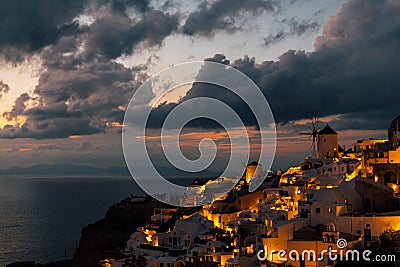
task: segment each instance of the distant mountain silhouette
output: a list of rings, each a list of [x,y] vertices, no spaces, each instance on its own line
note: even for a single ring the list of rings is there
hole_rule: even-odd
[[[87,166],[68,164],[43,164],[39,165],[32,165],[34,166],[24,168],[20,167],[13,167],[6,169],[0,169],[0,175],[41,175],[64,174],[68,175],[77,174],[108,174],[129,175],[128,169],[125,167],[113,167],[101,168],[97,167]]]
[[[42,164],[38,165],[34,165],[29,167],[13,167],[6,169],[0,169],[0,175],[125,175],[129,176],[130,174],[127,167],[108,167],[104,168],[89,166],[82,165],[64,164]],[[208,171],[204,171],[200,173],[188,173],[174,168],[168,167],[157,167],[157,170],[164,176],[168,178],[215,178],[219,176],[218,172]]]

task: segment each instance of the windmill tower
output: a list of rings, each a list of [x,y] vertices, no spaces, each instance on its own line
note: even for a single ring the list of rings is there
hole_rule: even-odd
[[[393,120],[388,129],[388,138],[392,145],[392,149],[396,149],[399,145],[400,147],[400,135],[399,130],[400,124],[399,126],[400,119],[400,115]]]
[[[328,123],[323,129],[318,132],[318,139],[317,146],[318,154],[318,158],[334,158],[338,157],[338,136],[337,132],[330,127]]]
[[[312,152],[312,157],[314,157],[314,159],[317,155],[317,145],[319,129],[318,128],[318,119],[317,117],[313,117],[315,118],[311,119],[311,124],[309,127],[310,132],[301,132],[300,135],[305,135],[309,136],[309,139],[313,141],[312,142],[310,149]]]

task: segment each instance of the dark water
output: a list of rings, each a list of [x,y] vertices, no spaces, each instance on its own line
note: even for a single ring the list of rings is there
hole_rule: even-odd
[[[98,220],[104,216],[109,206],[130,195],[144,195],[130,177],[28,177],[8,176],[0,178],[0,266],[16,261],[34,260],[41,263],[64,259],[66,253],[67,258],[71,258],[76,245],[79,240],[82,228]]]

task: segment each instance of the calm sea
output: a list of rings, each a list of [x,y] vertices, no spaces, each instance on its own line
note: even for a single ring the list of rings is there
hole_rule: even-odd
[[[33,260],[44,263],[62,259],[66,256],[70,259],[80,237],[82,228],[104,217],[109,206],[130,195],[144,195],[130,177],[44,177],[2,176],[0,180],[0,267],[15,261]]]

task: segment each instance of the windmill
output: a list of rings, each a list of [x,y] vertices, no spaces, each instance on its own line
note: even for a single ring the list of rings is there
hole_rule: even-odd
[[[310,140],[312,139],[312,144],[310,148],[313,154],[311,155],[315,158],[317,154],[317,145],[319,129],[318,126],[318,117],[313,117],[315,118],[311,119],[311,126],[309,126],[309,128],[310,132],[301,132],[300,135],[308,135]]]

